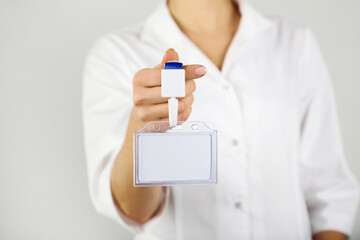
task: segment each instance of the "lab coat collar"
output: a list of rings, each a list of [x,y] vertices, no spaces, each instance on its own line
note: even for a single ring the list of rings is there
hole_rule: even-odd
[[[205,57],[193,42],[181,31],[172,17],[167,5],[167,1],[164,0],[152,14],[148,17],[143,26],[143,29],[141,33],[141,39],[145,42],[149,43],[153,47],[164,51],[169,48],[173,48],[180,53],[180,62],[184,60],[192,61],[199,61],[209,67],[209,65],[217,69],[211,61]],[[225,58],[222,71],[224,71],[229,61],[234,57],[242,46],[255,36],[273,24],[270,20],[258,12],[244,0],[234,0],[237,4],[241,13],[241,20],[239,26],[231,44],[230,45]],[[187,56],[181,55],[183,53],[188,53],[191,52],[192,56]],[[190,51],[196,49],[199,51]]]

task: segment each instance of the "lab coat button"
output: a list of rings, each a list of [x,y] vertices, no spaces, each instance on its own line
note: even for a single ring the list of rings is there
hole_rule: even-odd
[[[235,208],[237,209],[241,209],[241,202],[236,202],[234,205]]]
[[[232,140],[232,145],[235,146],[239,145],[238,144],[238,141],[235,139]]]
[[[229,89],[229,85],[223,85],[223,87],[226,91],[227,90]]]

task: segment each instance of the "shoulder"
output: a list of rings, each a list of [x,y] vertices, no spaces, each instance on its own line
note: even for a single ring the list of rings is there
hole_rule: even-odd
[[[93,45],[89,53],[90,54],[111,53],[115,54],[127,50],[129,47],[134,45],[140,41],[140,38],[142,26],[141,24],[132,26],[109,32],[98,38]]]
[[[274,24],[274,31],[278,37],[279,41],[281,41],[290,47],[294,52],[298,53],[298,56],[304,58],[311,58],[316,54],[321,55],[319,45],[317,40],[314,34],[310,28],[303,24],[297,23],[289,19],[282,17],[271,17]]]
[[[283,51],[286,61],[292,65],[296,79],[300,85],[299,86],[301,96],[310,96],[315,90],[328,85],[330,78],[326,64],[321,52],[321,49],[315,36],[310,28],[302,24],[297,23],[282,17],[275,17],[273,19],[276,30],[275,31],[278,36],[280,45],[285,46]]]
[[[298,66],[303,64],[310,59],[314,57],[314,55],[321,55],[319,46],[315,36],[309,27],[303,24],[294,21],[284,17],[274,16],[269,16],[271,17],[266,17],[271,23],[267,33],[268,42],[271,42],[273,48],[276,52],[280,51],[286,60],[289,61]]]
[[[294,21],[285,17],[277,16],[269,16],[265,17],[272,23],[272,31],[274,35],[282,44],[286,44],[290,46],[298,48],[305,47],[309,40],[314,40],[315,38],[312,32],[309,27],[303,24]]]
[[[87,54],[86,63],[93,63],[92,65],[102,66],[108,69],[112,68],[113,70],[125,72],[131,75],[138,70],[141,65],[141,58],[140,51],[142,44],[141,36],[143,24],[139,24],[134,26],[128,27],[113,31],[111,31],[98,38],[94,43]]]

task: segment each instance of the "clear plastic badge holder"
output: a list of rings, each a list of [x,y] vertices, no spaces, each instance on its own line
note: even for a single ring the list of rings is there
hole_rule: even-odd
[[[202,122],[178,122],[177,126],[170,128],[169,122],[162,121],[148,123],[142,130],[134,132],[134,186],[162,186],[178,184],[208,184],[217,183],[217,131],[209,128]]]

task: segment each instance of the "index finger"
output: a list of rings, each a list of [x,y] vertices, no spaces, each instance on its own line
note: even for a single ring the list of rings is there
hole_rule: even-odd
[[[161,86],[161,70],[163,69],[156,68],[150,69],[152,68],[147,68],[139,71],[136,75],[137,82],[140,82],[142,86],[147,87],[156,87]],[[185,71],[185,80],[190,80],[199,78],[205,75],[207,71],[206,67],[202,65],[184,65],[183,68]]]
[[[183,68],[185,71],[185,79],[188,80],[196,79],[204,76],[207,72],[207,70],[205,66],[196,64],[194,65],[184,65]]]

